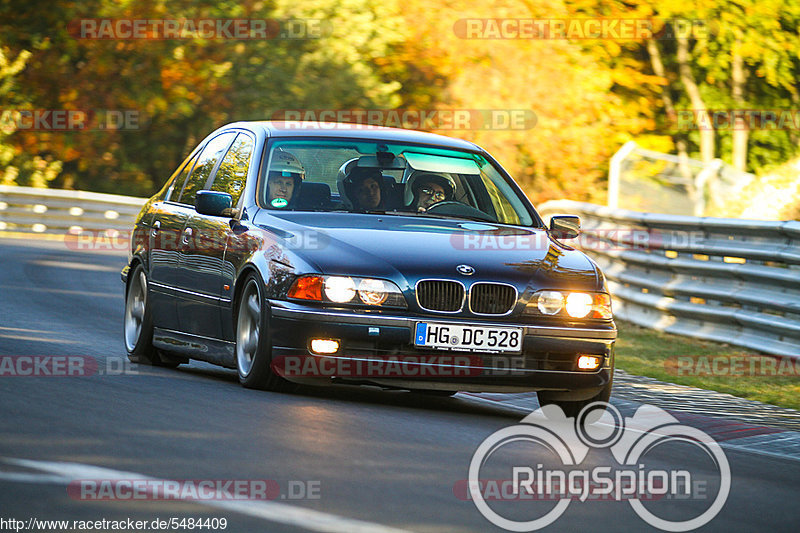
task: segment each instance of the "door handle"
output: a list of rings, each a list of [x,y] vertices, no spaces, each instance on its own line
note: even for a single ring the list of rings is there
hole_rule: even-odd
[[[161,225],[161,224],[160,220],[156,220],[158,221],[155,221],[152,227],[151,235],[152,237],[156,237],[160,229]]]
[[[188,244],[192,235],[193,235],[193,231],[191,227],[186,227],[184,231],[182,240],[183,244]]]

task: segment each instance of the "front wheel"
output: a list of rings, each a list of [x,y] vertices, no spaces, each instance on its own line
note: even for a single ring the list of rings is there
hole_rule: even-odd
[[[292,389],[293,385],[273,372],[271,365],[271,340],[269,334],[269,311],[262,293],[263,282],[256,275],[250,275],[244,282],[244,287],[238,302],[236,321],[236,361],[239,380],[244,387],[264,390],[287,391]]]

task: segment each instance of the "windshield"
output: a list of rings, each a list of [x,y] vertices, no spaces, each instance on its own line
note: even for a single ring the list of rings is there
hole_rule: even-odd
[[[277,140],[272,143],[263,177],[259,203],[268,209],[287,211],[334,211],[464,219],[527,226],[538,224],[514,188],[492,164],[481,155],[448,149],[374,141],[305,140]]]

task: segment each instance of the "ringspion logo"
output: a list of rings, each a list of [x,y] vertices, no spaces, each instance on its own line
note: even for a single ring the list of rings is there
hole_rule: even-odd
[[[468,479],[469,497],[482,515],[493,524],[509,531],[535,531],[552,524],[565,513],[570,505],[598,499],[627,502],[638,516],[651,526],[670,532],[690,531],[710,522],[725,505],[731,486],[730,467],[722,448],[707,434],[698,429],[684,425],[664,410],[650,405],[640,406],[632,417],[624,418],[615,407],[604,402],[596,402],[585,407],[575,419],[566,417],[558,406],[546,405],[522,419],[519,424],[496,431],[480,444],[470,462]],[[650,467],[647,455],[655,449],[680,443],[682,456],[695,452],[704,460],[703,468],[693,472],[688,468],[661,468],[664,462],[656,461]],[[614,464],[601,464],[594,456],[589,465],[582,465],[592,449],[608,449]],[[526,501],[525,509],[514,509],[494,503],[505,501]],[[664,516],[658,514],[658,502],[671,503]],[[496,484],[499,478],[501,490],[487,494],[486,488]],[[530,463],[519,462],[520,457],[531,457]],[[501,459],[505,451],[512,466]],[[688,502],[682,510],[678,505],[682,502]]]

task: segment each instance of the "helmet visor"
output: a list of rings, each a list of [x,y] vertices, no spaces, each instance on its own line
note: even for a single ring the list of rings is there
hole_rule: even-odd
[[[289,170],[270,170],[268,173],[268,179],[270,180],[280,178],[291,178],[295,180],[304,180],[304,173],[288,171]]]

